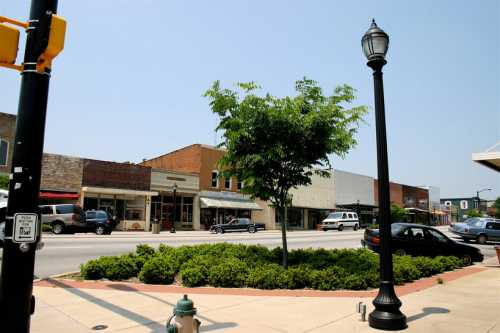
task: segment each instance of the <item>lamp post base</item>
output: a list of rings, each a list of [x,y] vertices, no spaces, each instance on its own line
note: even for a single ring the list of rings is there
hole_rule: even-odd
[[[375,310],[369,314],[369,325],[370,327],[382,330],[401,330],[407,328],[407,318],[399,309],[401,306],[401,302],[395,293],[392,282],[386,281],[381,281],[379,292],[373,303],[375,307]]]

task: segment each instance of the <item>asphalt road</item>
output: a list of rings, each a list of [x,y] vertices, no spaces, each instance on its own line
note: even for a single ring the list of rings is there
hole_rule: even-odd
[[[206,231],[190,231],[184,232],[180,231],[174,234],[164,233],[157,235],[141,232],[115,232],[111,235],[99,236],[92,234],[58,235],[44,234],[43,239],[45,247],[37,252],[35,271],[36,277],[41,278],[78,270],[80,264],[94,258],[106,255],[117,255],[134,251],[137,244],[148,244],[156,248],[160,244],[175,246],[223,242],[247,244],[260,244],[271,248],[281,246],[281,233],[277,231],[262,231],[254,234],[242,233],[211,234]],[[296,231],[288,232],[288,245],[290,249],[311,247],[316,248],[357,248],[361,247],[360,241],[363,235],[363,230],[354,231],[350,230],[345,230],[341,232],[335,231],[324,232],[320,231]],[[496,255],[492,244],[484,245],[471,244],[480,248],[486,259]],[[449,236],[453,236],[443,228],[439,228]]]

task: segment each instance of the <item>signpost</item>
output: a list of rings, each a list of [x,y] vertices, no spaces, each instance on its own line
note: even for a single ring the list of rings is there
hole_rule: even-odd
[[[0,286],[0,331],[11,333],[30,333],[30,317],[35,311],[35,302],[32,294],[34,273],[35,253],[39,241],[41,228],[38,204],[47,103],[52,61],[63,49],[66,23],[62,18],[56,16],[57,0],[32,0],[29,21],[25,23],[0,16],[0,27],[5,36],[10,36],[10,42],[7,47],[0,45],[0,66],[15,69],[21,72],[22,78],[13,155],[5,229],[5,235]],[[26,43],[24,59],[21,65],[15,65],[16,56],[13,48],[17,39],[16,34],[5,28],[6,23],[26,28]]]

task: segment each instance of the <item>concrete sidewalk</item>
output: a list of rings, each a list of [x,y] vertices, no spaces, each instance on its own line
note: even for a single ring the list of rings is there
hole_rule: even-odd
[[[35,286],[34,293],[37,298],[37,308],[32,320],[31,333],[84,332],[95,332],[92,328],[99,325],[107,326],[102,332],[153,333],[165,332],[165,323],[182,294],[169,292],[143,291],[123,283],[107,283],[107,288],[100,288],[98,281],[93,289],[78,287],[66,280],[55,280],[48,283]],[[366,292],[347,297],[332,297],[333,294],[310,294],[314,297],[280,296],[273,294],[257,296],[248,295],[227,295],[193,292],[189,294],[198,310],[198,317],[202,323],[201,332],[317,332],[378,332],[368,327],[367,322],[361,322],[355,310],[358,301],[366,302],[369,312],[373,308],[371,304],[372,297],[366,297]],[[500,268],[486,265],[484,270],[476,270],[468,275],[453,280],[446,278],[444,284],[436,284],[423,290],[406,293],[398,288],[403,304],[402,310],[408,317],[409,328],[404,332],[500,333]],[[158,286],[148,290],[160,290]]]

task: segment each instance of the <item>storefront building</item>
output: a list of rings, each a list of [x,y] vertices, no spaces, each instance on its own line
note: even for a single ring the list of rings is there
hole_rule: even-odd
[[[292,205],[287,208],[287,227],[292,230],[301,230],[316,229],[321,222],[335,207],[334,176],[322,177],[318,175],[312,175],[312,184],[308,186],[302,186],[291,190],[292,201]],[[280,211],[270,206],[269,202],[259,200],[257,203],[262,209],[252,213],[252,219],[257,222],[265,223],[267,229],[277,229],[281,227],[281,222],[284,217],[284,211]]]
[[[260,206],[253,200],[241,194],[243,184],[233,177],[229,179],[219,176],[218,163],[225,151],[208,145],[194,144],[142,162],[141,165],[151,167],[156,171],[171,172],[186,174],[197,175],[198,179],[197,195],[192,196],[193,215],[199,214],[192,224],[192,230],[209,229],[212,224],[225,222],[232,217],[252,217],[252,212],[260,210]],[[177,198],[176,206],[182,204]],[[180,210],[176,209],[176,215],[181,214]],[[191,198],[188,193],[188,203]],[[173,200],[173,198],[165,200]],[[152,183],[153,188],[156,189]]]
[[[117,230],[147,230],[149,225],[151,206],[151,198],[159,194],[154,191],[150,191],[151,177],[151,170],[150,168],[128,163],[119,163],[95,160],[83,159],[83,167],[82,186],[80,198],[80,203],[85,211],[95,209],[104,210],[117,217],[120,222],[117,226]]]
[[[156,220],[161,226],[161,230],[170,230],[174,225],[176,229],[183,230],[200,230],[199,187],[199,178],[198,174],[192,173],[171,171],[158,169],[153,169],[151,175],[151,189],[159,194],[152,197],[151,210],[151,221]],[[150,230],[149,222],[146,226],[146,230]]]
[[[374,178],[367,176],[339,170],[334,170],[335,196],[337,210],[342,209],[347,209],[356,212],[360,220],[360,225],[365,226],[372,223],[378,207],[375,205],[374,182]]]

